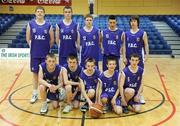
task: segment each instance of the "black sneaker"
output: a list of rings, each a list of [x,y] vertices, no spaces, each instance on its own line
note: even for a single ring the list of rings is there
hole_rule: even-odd
[[[82,112],[86,112],[89,108],[89,107],[88,103],[85,103],[84,105],[80,107],[80,111]]]
[[[129,112],[128,107],[126,106],[121,107],[123,108],[123,113],[128,114]]]

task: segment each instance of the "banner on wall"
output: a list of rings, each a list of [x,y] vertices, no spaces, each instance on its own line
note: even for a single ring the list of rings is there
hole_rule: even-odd
[[[0,48],[0,59],[29,59],[30,55],[30,49],[28,48]]]
[[[71,0],[0,0],[0,4],[3,5],[46,5],[51,6],[49,5],[62,6],[71,6],[71,2],[72,4]]]

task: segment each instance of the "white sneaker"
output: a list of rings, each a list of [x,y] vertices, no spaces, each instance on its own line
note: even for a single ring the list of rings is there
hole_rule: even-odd
[[[37,94],[33,94],[31,99],[30,100],[31,105],[32,104],[36,102],[38,98],[38,95]]]
[[[141,104],[145,104],[145,100],[143,95],[141,95],[140,98],[140,102]]]
[[[63,108],[63,113],[68,113],[72,110],[72,106],[70,105],[66,105],[64,109]]]
[[[48,109],[48,105],[47,102],[44,102],[42,105],[40,112],[42,114],[43,114],[47,113]]]
[[[47,98],[46,101],[48,103],[52,102],[51,101],[51,100]]]

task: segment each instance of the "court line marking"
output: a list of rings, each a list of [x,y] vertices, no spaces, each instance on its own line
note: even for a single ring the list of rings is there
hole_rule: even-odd
[[[22,68],[21,67],[20,72],[16,73],[16,78],[15,79],[8,89],[10,90],[7,90],[4,96],[4,98],[2,98],[1,102],[0,100],[0,105],[6,100],[11,91],[15,85],[17,81],[22,73],[26,64],[24,64]],[[12,123],[14,122],[11,122],[5,118],[0,114],[0,119],[9,124],[13,126],[17,126],[19,125]]]
[[[165,97],[162,92],[161,92],[155,88],[145,85],[144,86],[152,89],[156,91],[160,94],[162,98],[160,103],[154,107],[147,110],[143,111],[142,112],[137,114],[138,113],[134,113],[126,115],[127,114],[119,116],[118,115],[116,116],[110,116],[99,118],[97,119],[104,119],[119,118],[124,117],[137,115],[145,113],[153,110],[161,106],[165,101]],[[58,118],[57,116],[47,115],[41,115],[40,113],[36,113],[31,111],[26,110],[20,107],[15,104],[14,103],[12,100],[13,95],[18,91],[22,89],[32,85],[33,84],[28,84],[30,85],[26,85],[19,88],[12,92],[9,96],[9,101],[12,106],[15,107],[15,108],[28,113],[41,116],[54,118]],[[73,117],[69,117],[61,116],[62,119],[81,119],[81,117],[75,117],[77,118]],[[86,117],[86,119],[92,119],[94,118]]]
[[[161,73],[159,68],[157,64],[156,63],[156,68],[160,79],[161,81],[162,86],[164,90],[166,98],[167,98],[168,102],[170,102],[172,109],[172,110],[171,114],[164,119],[157,123],[152,125],[153,126],[157,126],[162,124],[166,122],[172,118],[176,111],[176,107],[172,100],[171,99],[167,90],[166,85],[165,87],[165,82],[163,78],[165,78],[164,74]]]

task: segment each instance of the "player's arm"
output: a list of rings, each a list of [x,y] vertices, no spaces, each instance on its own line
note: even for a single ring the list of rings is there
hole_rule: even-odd
[[[76,82],[68,80],[68,78],[67,69],[63,67],[62,70],[63,68],[63,76],[64,84],[67,85],[79,85],[79,82]]]
[[[116,92],[111,101],[112,105],[115,105],[116,103],[116,99],[118,96],[120,92],[118,87],[116,91]],[[120,75],[119,73],[118,80],[118,86],[119,84],[120,79]]]
[[[101,103],[102,105],[101,100],[102,88],[102,82],[99,78],[99,84],[98,85],[99,89],[97,90],[99,90],[98,99],[98,103]]]
[[[125,75],[123,71],[122,70],[122,74],[120,75],[120,79],[119,83],[120,81],[119,85],[119,89],[121,97],[122,104],[123,106],[127,106],[127,103],[125,99],[124,92],[124,88],[123,88],[125,81]]]
[[[145,54],[146,52],[145,56],[145,60],[146,62],[149,56],[149,50],[148,39],[147,34],[148,33],[144,32],[143,37],[144,42]]]
[[[53,27],[51,26],[49,31],[50,39],[50,47],[52,47],[54,43],[54,34]]]
[[[58,85],[55,86],[55,90],[56,90],[63,86],[63,72],[61,68],[61,72],[60,70],[58,80]]]
[[[80,34],[78,30],[77,35],[77,49],[79,53],[80,50]]]
[[[143,88],[144,78],[144,74],[143,72],[141,83],[140,87],[138,91],[137,96],[140,96],[142,92]]]
[[[41,65],[39,65],[39,71],[38,76],[39,84],[41,84],[45,86],[50,88],[51,84],[48,83],[48,82],[43,79],[43,71]]]
[[[59,46],[60,42],[60,38],[59,37],[60,33],[59,29],[60,30],[58,25],[56,23],[56,27],[55,34],[56,40],[55,40],[57,45]]]
[[[100,103],[100,79],[98,79],[98,81],[96,91],[96,102]]]
[[[87,101],[90,107],[93,103],[92,102],[87,95],[85,90],[85,86],[82,79],[80,79],[81,91],[81,92],[83,96]]]
[[[121,37],[122,43],[122,56],[124,64],[127,64],[126,53],[126,43],[125,38],[125,34],[124,31]]]
[[[26,40],[29,46],[30,48],[31,46],[31,40],[30,27],[29,23],[28,22],[26,29]]]
[[[99,47],[102,48],[102,35],[100,29],[98,33],[99,35]]]

